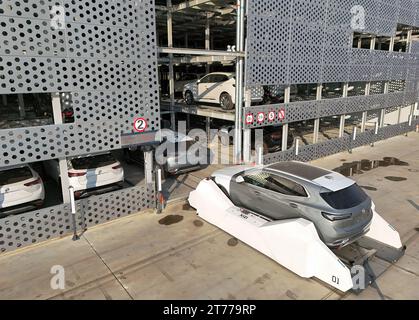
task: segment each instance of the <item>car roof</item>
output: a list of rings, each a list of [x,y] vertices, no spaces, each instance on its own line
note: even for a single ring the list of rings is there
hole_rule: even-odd
[[[266,167],[267,170],[276,171],[301,180],[306,181],[312,184],[330,191],[336,191],[344,189],[351,186],[356,182],[336,172],[331,171],[304,163],[300,162],[293,162],[280,162]]]
[[[267,167],[269,169],[279,171],[286,173],[308,180],[312,181],[316,179],[331,173],[331,171],[327,170],[300,162],[288,161],[290,162],[281,162],[273,164]]]
[[[212,72],[214,73],[210,73],[206,75],[221,75],[232,76],[235,74],[231,72]]]
[[[18,164],[20,165],[14,165],[6,167],[0,168],[0,171],[5,171],[21,168],[25,168],[25,167],[30,169],[31,171],[31,167],[28,165],[24,165]]]

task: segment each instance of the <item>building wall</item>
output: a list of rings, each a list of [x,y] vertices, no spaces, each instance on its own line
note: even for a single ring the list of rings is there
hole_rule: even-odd
[[[58,0],[30,1],[6,0],[0,2],[0,94],[33,93],[67,93],[65,100],[70,100],[75,112],[75,123],[40,127],[31,127],[9,130],[0,130],[0,166],[7,166],[16,164],[111,150],[121,148],[121,134],[133,133],[133,123],[135,118],[144,117],[148,120],[149,130],[158,130],[160,125],[157,68],[157,59],[154,0],[128,0],[124,1],[102,0],[97,1],[89,0]],[[63,25],[59,25],[61,14],[65,20]]]
[[[275,124],[283,124],[335,115],[340,115],[384,108],[414,105],[418,100],[419,45],[415,41],[406,52],[396,52],[353,48],[352,42],[354,32],[370,33],[379,36],[395,36],[398,23],[414,27],[419,26],[419,2],[412,0],[359,0],[355,1],[341,0],[284,0],[279,3],[274,0],[248,0],[246,87],[251,88],[257,86],[274,86],[300,84],[316,84],[385,81],[405,81],[406,85],[403,91],[388,93],[323,100],[246,107],[244,117],[252,115],[254,120],[245,124],[245,128],[256,128]],[[306,149],[317,149],[308,159],[340,151],[348,147],[345,141],[349,137],[343,137],[335,141],[331,141],[321,146],[307,146]],[[285,118],[275,117],[275,121],[269,121],[267,114],[273,110],[276,115],[282,109],[285,113]],[[266,162],[271,162],[282,158],[285,154],[267,156]],[[365,14],[365,24],[354,18],[360,12]],[[257,118],[260,113],[265,114],[264,121],[258,122]],[[405,130],[409,131],[415,127],[416,119]],[[373,142],[371,138],[364,137],[364,143]],[[381,127],[380,131],[399,132]],[[389,137],[383,133],[382,137]]]
[[[158,130],[160,126],[160,113],[157,68],[157,56],[154,0],[2,0],[0,6],[0,94],[17,94],[36,93],[61,94],[61,103],[74,108],[75,122],[70,124],[55,124],[37,127],[29,125],[22,128],[0,130],[0,168],[58,158],[63,158],[119,149],[123,146],[122,136],[134,134],[133,123],[136,118],[145,118],[148,122],[148,131]],[[72,218],[69,205],[65,204],[5,218],[0,220],[0,253],[72,233]],[[77,206],[76,224],[78,229],[98,224],[154,206],[154,194],[151,186],[139,186],[78,201]]]

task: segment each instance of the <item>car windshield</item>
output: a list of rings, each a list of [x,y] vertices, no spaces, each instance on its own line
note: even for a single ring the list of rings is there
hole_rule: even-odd
[[[91,169],[106,166],[116,163],[116,159],[110,154],[104,154],[102,155],[95,156],[80,158],[72,159],[71,162],[73,169],[80,170],[87,169]]]
[[[16,183],[29,179],[33,177],[32,174],[31,170],[27,167],[23,167],[21,168],[17,168],[8,170],[0,171],[0,186]]]
[[[356,184],[349,187],[335,192],[321,193],[321,197],[332,207],[335,209],[342,210],[351,208],[355,207],[359,205],[368,199],[368,195]]]

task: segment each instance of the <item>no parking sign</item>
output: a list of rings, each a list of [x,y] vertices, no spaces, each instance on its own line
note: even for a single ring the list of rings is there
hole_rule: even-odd
[[[147,120],[143,118],[138,118],[134,120],[134,130],[137,132],[141,132],[139,133],[145,132],[148,126]]]
[[[254,120],[253,114],[250,113],[246,115],[246,124],[249,125],[253,124]]]
[[[275,113],[276,112],[272,111],[268,113],[268,120],[271,122],[275,120]]]
[[[263,123],[265,119],[265,113],[261,112],[259,112],[257,116],[257,119],[258,123]]]
[[[284,110],[283,108],[279,110],[279,114],[278,115],[279,119],[281,122],[284,121],[286,115],[285,108]]]

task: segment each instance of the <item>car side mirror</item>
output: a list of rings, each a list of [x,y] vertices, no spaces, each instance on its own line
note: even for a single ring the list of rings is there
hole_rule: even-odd
[[[236,179],[236,183],[241,184],[245,182],[244,178],[242,176],[238,176]]]

